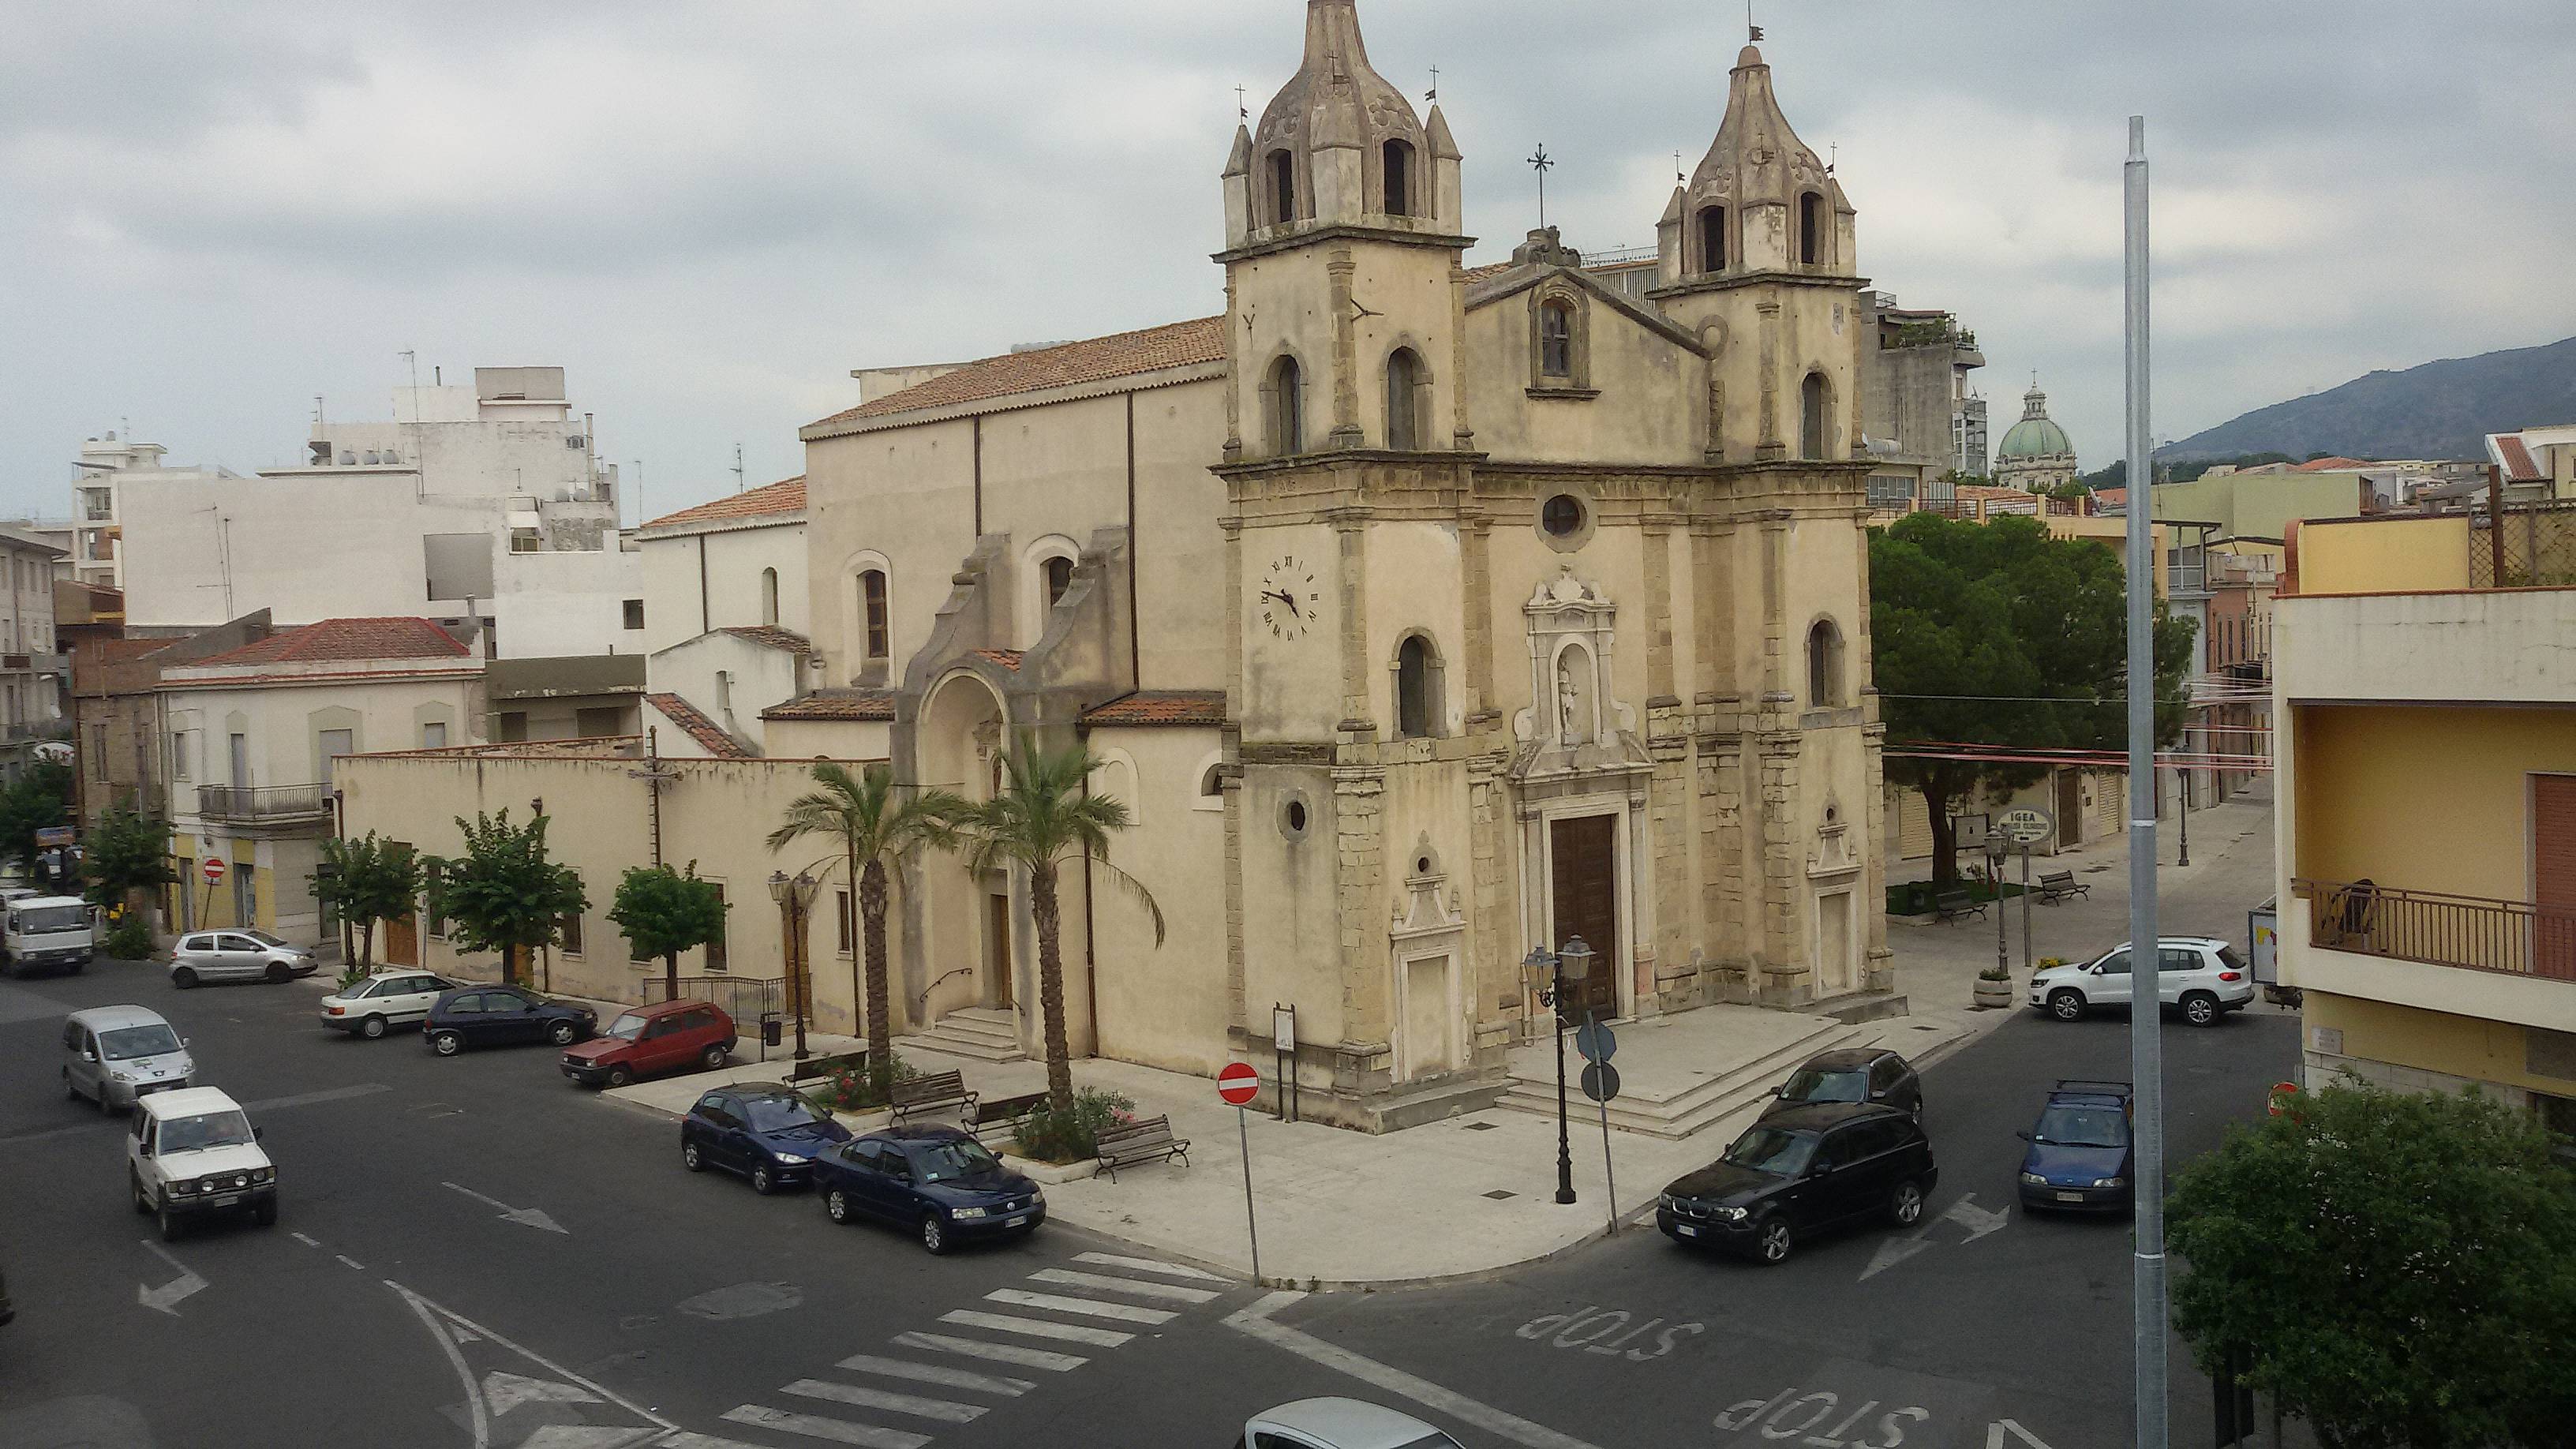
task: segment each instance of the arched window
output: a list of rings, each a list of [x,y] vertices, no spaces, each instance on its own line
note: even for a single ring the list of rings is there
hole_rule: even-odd
[[[1303,451],[1302,408],[1302,371],[1294,356],[1283,356],[1274,365],[1271,373],[1270,400],[1272,443],[1271,451],[1274,456],[1290,456]]]
[[[1811,708],[1839,707],[1842,703],[1843,641],[1838,628],[1830,618],[1817,620],[1810,628],[1807,643],[1808,692]]]
[[[760,579],[761,621],[764,625],[775,625],[779,623],[779,586],[778,571],[773,567],[762,569]]]
[[[1399,348],[1389,355],[1386,368],[1386,444],[1389,449],[1409,451],[1422,448],[1419,398],[1424,372],[1419,356],[1409,349]]]
[[[1396,738],[1429,738],[1440,733],[1442,707],[1439,664],[1428,639],[1418,633],[1404,638],[1397,651],[1395,674]]]
[[[1801,458],[1820,461],[1826,457],[1826,441],[1828,429],[1828,388],[1821,372],[1810,372],[1801,384]]]
[[[1572,322],[1570,310],[1563,302],[1550,301],[1542,305],[1540,312],[1540,371],[1543,377],[1564,379],[1572,377]]]
[[[1052,609],[1059,602],[1070,585],[1075,564],[1073,559],[1059,555],[1048,559],[1044,565],[1048,608]]]
[[[870,660],[884,660],[890,656],[887,579],[884,571],[872,569],[861,572],[858,579],[865,657]]]
[[[1721,206],[1711,206],[1700,210],[1699,220],[1702,266],[1701,271],[1714,274],[1727,266],[1726,209]]]
[[[1821,204],[1819,194],[1812,192],[1801,193],[1799,201],[1799,261],[1805,265],[1814,265],[1819,261],[1822,248],[1820,233]]]
[[[1209,764],[1201,774],[1198,786],[1198,796],[1203,799],[1222,799],[1222,768],[1220,764]]]
[[[1268,160],[1272,206],[1271,214],[1273,226],[1285,226],[1292,224],[1298,216],[1295,182],[1295,168],[1293,154],[1284,148],[1270,153]]]
[[[1407,216],[1411,214],[1410,194],[1413,150],[1409,143],[1400,139],[1390,139],[1383,144],[1382,161],[1384,181],[1384,212],[1389,216]]]

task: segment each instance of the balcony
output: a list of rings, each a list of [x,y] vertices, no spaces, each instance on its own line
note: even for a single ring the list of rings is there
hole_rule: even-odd
[[[2382,886],[2370,881],[2336,882],[2294,879],[2293,894],[2308,901],[2310,947],[2366,956],[2541,980],[2576,982],[2576,905],[2547,905]]]
[[[329,787],[319,784],[262,787],[207,785],[197,786],[198,814],[203,820],[242,824],[286,824],[329,817],[331,807]]]

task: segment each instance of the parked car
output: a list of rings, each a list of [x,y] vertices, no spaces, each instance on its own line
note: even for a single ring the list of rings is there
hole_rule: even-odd
[[[2133,1090],[2129,1082],[2061,1079],[2049,1094],[2035,1126],[2018,1134],[2028,1144],[2019,1173],[2019,1200],[2025,1209],[2125,1212],[2134,1208]]]
[[[174,951],[170,975],[174,985],[185,990],[206,981],[257,980],[278,983],[313,974],[317,966],[313,953],[254,928],[192,932],[182,936]]]
[[[1320,1397],[1294,1401],[1265,1411],[1248,1421],[1235,1449],[1461,1449],[1457,1441],[1434,1426],[1399,1411],[1363,1401],[1336,1397]]]
[[[275,1167],[259,1144],[261,1133],[229,1094],[209,1086],[147,1096],[137,1107],[128,1138],[130,1193],[136,1212],[156,1214],[161,1237],[172,1240],[186,1222],[217,1212],[248,1212],[262,1227],[274,1224],[278,1213]]]
[[[319,1016],[323,1025],[370,1039],[382,1038],[392,1027],[418,1025],[425,1020],[438,995],[457,988],[458,983],[407,967],[378,970],[363,980],[324,997],[319,1004]]]
[[[95,957],[98,934],[98,910],[81,896],[24,892],[0,901],[0,971],[25,976],[44,968],[76,975]]]
[[[597,1037],[566,1050],[560,1061],[561,1071],[576,1083],[619,1088],[634,1079],[694,1067],[709,1071],[723,1068],[738,1039],[734,1022],[721,1008],[703,1001],[680,1000],[643,1006],[621,1013]]]
[[[704,1093],[681,1121],[682,1164],[692,1173],[713,1167],[747,1176],[756,1192],[766,1194],[809,1182],[814,1158],[833,1145],[851,1142],[853,1133],[782,1083],[737,1083]]]
[[[2250,969],[2227,941],[2203,937],[2164,937],[2160,942],[2158,993],[2162,1006],[2176,1009],[2196,1027],[2215,1027],[2226,1013],[2243,1009],[2254,999],[2256,987]],[[2125,943],[2086,963],[2048,968],[2035,973],[2029,986],[2029,1005],[2063,1021],[2077,1021],[2095,1007],[2128,1007],[2133,1003],[2130,946]]]
[[[1836,1227],[1879,1217],[1903,1227],[1918,1222],[1939,1173],[1922,1128],[1901,1111],[1877,1104],[1820,1103],[1791,1108],[1750,1127],[1716,1163],[1675,1180],[1664,1189],[1657,1206],[1657,1227],[1678,1243],[1718,1245],[1774,1265],[1788,1258],[1801,1238]]]
[[[186,1043],[160,1015],[140,1006],[120,1005],[84,1009],[67,1017],[62,1034],[64,1057],[62,1072],[67,1098],[93,1100],[102,1112],[126,1109],[150,1094],[192,1087],[195,1068]]]
[[[1889,1105],[1920,1121],[1924,1110],[1920,1080],[1914,1068],[1898,1053],[1874,1048],[1837,1049],[1818,1054],[1799,1067],[1779,1089],[1762,1114],[1764,1120],[1801,1105],[1822,1102],[1875,1102]]]
[[[440,1056],[453,1056],[465,1047],[547,1042],[563,1047],[588,1037],[596,1030],[596,1012],[577,1003],[554,1000],[515,986],[478,985],[458,988],[439,995],[431,1006],[424,1023],[426,1043]]]
[[[869,1216],[917,1231],[926,1250],[940,1255],[962,1240],[1032,1234],[1045,1218],[1044,1194],[1031,1179],[1007,1168],[970,1134],[949,1126],[903,1126],[872,1132],[817,1154],[811,1176],[828,1216],[838,1224]]]

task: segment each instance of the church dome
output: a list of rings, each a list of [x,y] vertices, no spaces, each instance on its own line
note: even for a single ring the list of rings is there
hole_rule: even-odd
[[[1258,223],[1267,227],[1428,215],[1430,208],[1423,183],[1432,160],[1456,158],[1445,131],[1428,132],[1406,96],[1370,66],[1354,0],[1309,0],[1302,66],[1263,111],[1245,156],[1263,197]]]
[[[2066,432],[2046,414],[2046,394],[2034,385],[2025,396],[2025,413],[2006,433],[1994,454],[1997,459],[2042,457],[2072,455],[2075,451]]]

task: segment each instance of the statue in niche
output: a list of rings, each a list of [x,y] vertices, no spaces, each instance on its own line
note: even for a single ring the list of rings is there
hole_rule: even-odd
[[[1580,695],[1573,671],[1574,652],[1569,650],[1559,661],[1557,686],[1560,720],[1560,742],[1569,746],[1580,742],[1581,737],[1577,723]]]

